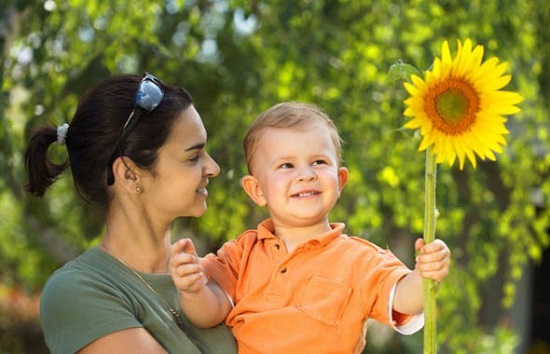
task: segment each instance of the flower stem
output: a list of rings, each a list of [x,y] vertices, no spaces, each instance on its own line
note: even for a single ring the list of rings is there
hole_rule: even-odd
[[[429,147],[426,151],[425,182],[425,212],[424,237],[425,245],[435,240],[436,221],[437,217],[436,200],[436,176],[437,172],[436,165],[436,156]],[[436,354],[436,305],[437,281],[430,279],[423,279],[424,306],[424,314],[425,318],[424,333],[424,354]]]

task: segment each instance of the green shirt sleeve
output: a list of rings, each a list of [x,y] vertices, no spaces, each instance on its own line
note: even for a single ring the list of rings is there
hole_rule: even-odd
[[[46,343],[52,353],[74,353],[98,338],[117,331],[130,328],[143,327],[170,353],[236,353],[236,344],[227,327],[223,325],[210,329],[199,329],[190,324],[184,316],[184,328],[179,328],[167,307],[167,303],[179,309],[177,291],[169,275],[154,275],[142,274],[148,283],[156,289],[157,293],[153,293],[135,274],[111,256],[96,248],[92,248],[54,273],[45,285],[41,301],[41,321]]]
[[[116,289],[109,289],[106,285],[98,284],[92,280],[82,276],[77,271],[69,270],[55,273],[47,283],[44,289],[41,300],[41,320],[45,338],[52,353],[73,353],[95,340],[110,333],[125,329],[142,326],[133,315],[128,303],[122,300],[120,296],[116,294]]]

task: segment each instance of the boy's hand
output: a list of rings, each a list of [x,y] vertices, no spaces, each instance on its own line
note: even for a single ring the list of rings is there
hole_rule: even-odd
[[[171,248],[171,258],[169,264],[170,273],[177,288],[181,291],[189,293],[196,293],[203,289],[206,285],[206,276],[205,276],[194,246],[190,239],[181,239],[174,243]]]
[[[428,244],[425,244],[423,238],[418,238],[415,243],[415,249],[417,252],[415,269],[418,271],[423,278],[432,279],[440,283],[448,274],[451,260],[451,252],[445,243],[441,240],[437,239]]]

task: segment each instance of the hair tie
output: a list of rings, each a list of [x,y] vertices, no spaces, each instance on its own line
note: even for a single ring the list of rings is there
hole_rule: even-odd
[[[69,124],[65,123],[60,126],[57,127],[57,143],[60,145],[64,145],[66,140],[67,132],[68,132]]]

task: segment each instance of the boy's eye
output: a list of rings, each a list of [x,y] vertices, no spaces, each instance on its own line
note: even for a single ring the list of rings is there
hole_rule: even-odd
[[[290,163],[284,163],[280,165],[279,168],[286,169],[292,168],[294,166]]]
[[[313,166],[325,164],[328,163],[324,160],[317,160],[312,163]]]

